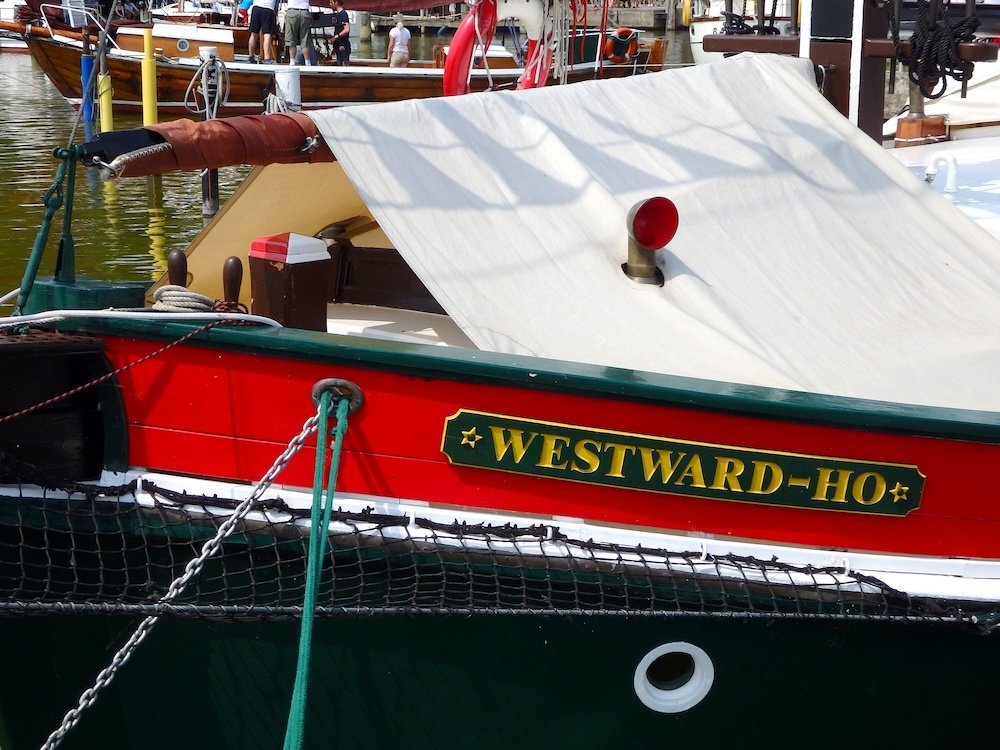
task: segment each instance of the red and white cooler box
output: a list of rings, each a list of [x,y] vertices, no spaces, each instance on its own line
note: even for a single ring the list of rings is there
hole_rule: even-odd
[[[252,241],[249,262],[252,295],[251,312],[271,318],[285,326],[326,331],[327,301],[335,283],[335,264],[323,239],[288,232],[259,238]]]

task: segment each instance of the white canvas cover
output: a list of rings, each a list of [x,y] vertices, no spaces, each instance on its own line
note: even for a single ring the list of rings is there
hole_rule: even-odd
[[[322,133],[382,228],[441,304],[480,348],[730,382],[891,401],[990,410],[1000,409],[1000,244],[845,120],[816,90],[811,63],[802,59],[745,54],[716,64],[620,79],[515,93],[494,93],[334,110],[315,114]],[[625,214],[635,202],[654,196],[668,196],[678,207],[681,228],[656,260],[668,280],[663,287],[634,284],[620,270],[626,254]]]

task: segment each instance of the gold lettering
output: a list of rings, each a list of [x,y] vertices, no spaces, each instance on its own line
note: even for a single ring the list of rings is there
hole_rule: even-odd
[[[595,472],[600,466],[600,459],[598,452],[602,450],[602,443],[592,439],[583,439],[574,444],[574,454],[583,464],[574,461],[570,468],[573,471],[589,474]],[[593,450],[589,449],[592,445]]]
[[[783,480],[783,472],[781,468],[778,464],[767,461],[755,461],[753,463],[753,472],[750,485],[748,492],[755,494],[771,494],[777,490],[781,485]],[[768,478],[769,474],[769,483],[765,486],[765,482]]]
[[[738,477],[744,471],[745,463],[741,460],[733,457],[716,457],[716,470],[711,489],[724,490],[728,489],[743,492]]]
[[[662,484],[667,484],[680,464],[681,460],[688,454],[684,452],[679,452],[675,461],[671,461],[673,450],[656,449],[655,454],[652,448],[639,446],[639,450],[645,481],[649,483],[658,469]]]
[[[568,461],[561,461],[561,454],[563,447],[570,445],[571,439],[565,436],[543,433],[539,459],[536,465],[540,468],[566,469]],[[555,465],[554,461],[560,461],[562,462]]]
[[[706,488],[703,469],[699,454],[693,454],[688,461],[682,473],[676,483],[683,486],[685,479],[689,479],[692,487]]]
[[[818,470],[819,474],[817,485],[816,492],[812,498],[814,500],[829,500],[835,502],[847,502],[846,496],[850,475],[854,472],[851,470],[836,470],[826,467],[820,467]],[[833,497],[828,498],[826,495],[831,486],[835,491]],[[839,477],[834,484],[832,481],[832,476],[835,472]]]
[[[526,444],[523,440],[523,431],[518,429],[509,429],[510,439],[506,437],[507,430],[500,426],[489,425],[489,428],[493,436],[493,443],[497,461],[502,461],[509,448],[511,451],[515,465],[520,462],[538,434],[533,431]]]
[[[614,443],[604,443],[605,450],[612,450],[611,464],[606,475],[607,477],[624,478],[623,467],[626,453],[630,454],[634,454],[636,450],[635,445],[626,445]]]
[[[861,474],[856,478],[852,484],[852,496],[855,501],[863,505],[873,505],[877,503],[884,497],[886,490],[886,480],[880,473],[870,471]],[[865,496],[865,487],[869,479],[874,479],[872,492],[869,496]]]

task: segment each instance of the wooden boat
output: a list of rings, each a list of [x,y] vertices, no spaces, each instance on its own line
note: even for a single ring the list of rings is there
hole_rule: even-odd
[[[284,101],[279,106],[308,109],[442,95],[450,75],[455,81],[452,93],[516,87],[525,74],[509,51],[495,46],[475,53],[477,65],[469,65],[473,57],[472,40],[464,51],[465,69],[449,75],[448,47],[442,46],[432,61],[412,61],[407,68],[389,68],[387,61],[356,60],[349,66],[272,66],[252,63],[236,51],[241,48],[233,30],[222,27],[154,24],[158,106],[163,114],[192,115],[192,93],[205,65],[198,55],[199,46],[212,47],[226,68],[220,76],[227,84],[217,114],[222,115],[261,113],[274,94]],[[599,78],[626,76],[661,68],[665,47],[662,39],[637,44],[640,31],[635,32],[636,53],[623,56],[604,57],[606,30],[580,29],[572,31],[572,41],[564,41],[562,63],[547,71],[541,82],[551,85]],[[77,107],[82,97],[80,58],[84,48],[78,34],[50,33],[41,28],[27,37],[30,52],[62,95]],[[114,88],[113,108],[134,109],[142,107],[142,26],[121,27],[106,54],[106,65]]]
[[[0,15],[0,32],[12,39],[17,39],[27,53],[26,39],[30,37],[51,38],[54,32],[61,38],[79,44],[85,31],[95,47],[102,30],[106,30],[114,46],[135,52],[142,52],[144,29],[152,29],[154,49],[167,56],[182,56],[196,50],[196,44],[212,45],[221,59],[231,62],[237,54],[247,54],[249,34],[247,27],[216,23],[200,23],[193,20],[184,22],[159,19],[155,22],[146,22],[125,18],[119,14],[107,19],[93,8],[81,4],[77,7],[34,0],[15,0],[10,14]]]
[[[723,64],[550,89],[156,126],[62,150],[57,185],[72,211],[72,169],[82,161],[120,178],[246,162],[261,164],[171,270],[153,285],[76,279],[68,230],[52,278],[35,278],[46,234],[40,233],[20,294],[19,315],[4,321],[0,450],[0,630],[16,648],[0,682],[0,716],[12,746],[40,746],[50,733],[67,747],[273,746],[296,723],[309,744],[434,747],[458,732],[484,748],[531,745],[561,716],[552,744],[648,746],[650,736],[735,745],[782,707],[782,731],[798,738],[820,726],[831,745],[859,736],[908,743],[988,741],[1000,598],[1000,510],[988,475],[1000,445],[1000,395],[996,391],[997,241],[922,184],[822,98],[809,60],[746,54]],[[851,704],[852,722],[830,722],[831,695],[856,691],[861,673],[866,699]],[[80,714],[62,717],[107,663]],[[735,188],[745,200],[720,212],[717,196]]]

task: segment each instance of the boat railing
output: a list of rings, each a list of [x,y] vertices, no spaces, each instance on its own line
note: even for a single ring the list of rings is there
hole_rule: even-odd
[[[791,0],[778,0],[772,6],[773,0],[763,0],[758,7],[756,0],[734,0],[731,11],[751,21],[761,15],[767,18],[774,12],[776,18],[787,19],[795,12],[797,16],[797,8],[793,11]],[[687,0],[690,4],[685,12],[691,19],[699,21],[708,20],[716,20],[722,18],[727,9],[726,0]]]
[[[107,33],[107,44],[118,47],[109,29],[109,22],[101,16],[97,10],[97,6],[90,6],[83,0],[62,0],[60,4],[50,3],[44,3],[39,8],[43,25],[48,31],[53,39],[61,36],[63,31],[86,32],[94,27]]]

